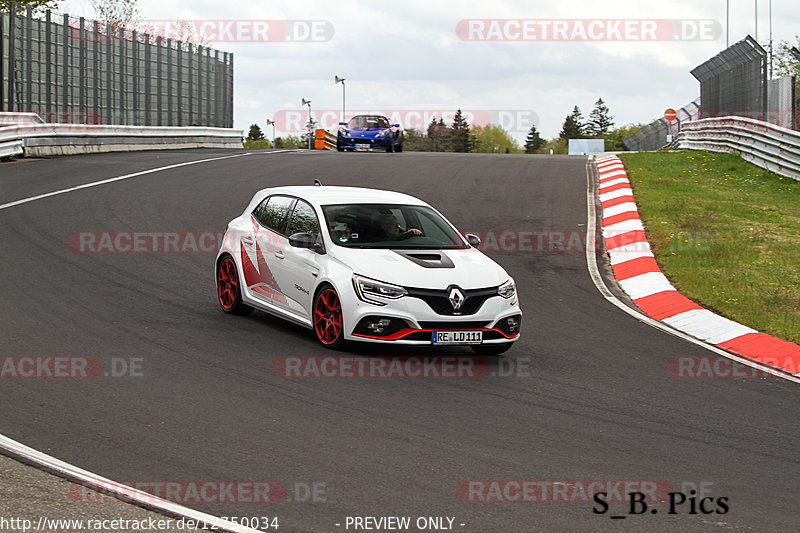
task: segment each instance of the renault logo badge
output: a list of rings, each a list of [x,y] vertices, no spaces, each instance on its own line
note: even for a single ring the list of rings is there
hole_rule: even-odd
[[[449,300],[454,310],[460,309],[466,299],[465,295],[457,288],[455,287],[450,290],[449,296]]]

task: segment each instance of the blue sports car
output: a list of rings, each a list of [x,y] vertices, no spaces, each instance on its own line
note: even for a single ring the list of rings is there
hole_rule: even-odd
[[[340,122],[337,138],[337,151],[360,151],[383,150],[387,152],[402,152],[404,136],[399,124],[391,124],[388,118],[382,115],[356,115],[347,122]]]

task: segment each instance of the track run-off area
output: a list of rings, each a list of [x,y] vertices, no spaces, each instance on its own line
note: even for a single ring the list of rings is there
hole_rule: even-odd
[[[216,516],[277,518],[278,531],[414,531],[444,529],[467,532],[554,531],[795,531],[800,515],[796,501],[800,428],[797,423],[798,383],[745,366],[636,318],[613,281],[605,253],[586,250],[595,179],[585,157],[424,153],[358,153],[190,150],[75,156],[0,164],[1,317],[0,434],[76,466]],[[464,232],[480,234],[485,250],[516,280],[523,314],[522,337],[502,358],[473,357],[467,348],[419,349],[365,345],[337,353],[318,346],[311,331],[260,312],[242,318],[223,313],[216,300],[214,261],[219,236],[259,188],[312,183],[316,178],[326,185],[347,185],[396,190],[425,199]],[[68,486],[74,505],[115,505],[88,498],[79,486]],[[631,504],[630,492],[646,494],[644,502]],[[422,372],[408,373],[408,361],[418,361]],[[406,530],[388,517],[410,518]],[[299,376],[284,371],[301,360]],[[592,497],[605,491],[605,506]]]

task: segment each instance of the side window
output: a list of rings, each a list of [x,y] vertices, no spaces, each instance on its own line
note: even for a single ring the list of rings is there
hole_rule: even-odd
[[[253,215],[261,225],[279,233],[283,233],[284,224],[288,213],[295,200],[293,198],[284,196],[271,196],[266,199],[253,211]]]
[[[297,233],[309,233],[317,239],[320,235],[320,225],[316,214],[311,205],[302,200],[298,200],[290,218],[286,233],[287,237]]]

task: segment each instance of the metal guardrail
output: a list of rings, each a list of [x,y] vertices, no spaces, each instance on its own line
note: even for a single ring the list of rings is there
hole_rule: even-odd
[[[12,126],[0,127],[0,147],[16,143],[22,147],[25,156],[45,156],[120,151],[193,148],[243,148],[243,131],[225,128],[203,127],[174,127],[118,126],[78,124],[26,124]]]
[[[0,142],[0,159],[9,157],[18,156],[23,154],[23,144],[21,140],[11,140],[13,141]]]
[[[732,117],[709,118],[685,123],[674,144],[677,148],[739,153],[743,158],[761,167],[785,176],[800,180],[800,133],[768,123],[748,118],[731,116]]]

